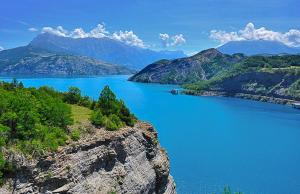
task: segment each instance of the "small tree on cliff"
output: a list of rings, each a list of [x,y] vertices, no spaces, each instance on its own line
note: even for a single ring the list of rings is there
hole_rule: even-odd
[[[127,125],[128,126],[133,126],[136,121],[136,119],[134,115],[130,113],[129,109],[125,106],[125,104],[122,100],[118,100],[115,95],[108,86],[105,86],[101,93],[99,98],[95,109],[91,117],[91,120],[94,125],[100,127],[104,127],[109,130],[116,130]]]

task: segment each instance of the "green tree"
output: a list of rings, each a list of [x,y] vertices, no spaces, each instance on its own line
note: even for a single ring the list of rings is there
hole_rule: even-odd
[[[104,116],[101,111],[102,110],[97,110],[93,111],[93,112],[91,116],[91,120],[92,124],[98,127],[104,127],[105,125],[105,121],[106,117],[104,117]]]
[[[92,124],[99,127],[104,127],[109,130],[116,130],[127,125],[129,126],[133,126],[136,120],[136,119],[134,115],[130,113],[129,109],[125,106],[125,104],[122,100],[118,100],[115,95],[110,89],[109,86],[105,86],[103,90],[101,91],[100,96],[97,103],[94,107],[94,111],[91,117]]]
[[[1,115],[0,120],[1,124],[6,126],[10,128],[11,132],[11,136],[14,137],[16,136],[17,132],[17,123],[18,118],[17,113],[9,111],[11,112],[6,112]]]
[[[65,94],[65,102],[72,104],[78,104],[81,98],[81,92],[79,88],[75,87],[69,87],[68,93],[67,91]]]
[[[110,90],[109,86],[105,86],[100,95],[98,102],[99,107],[104,115],[109,115],[113,113],[117,112],[118,106],[118,102],[114,93]]]

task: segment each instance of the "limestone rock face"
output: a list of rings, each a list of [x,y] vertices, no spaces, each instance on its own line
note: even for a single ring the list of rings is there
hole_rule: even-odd
[[[157,140],[157,134],[151,125],[143,122],[138,122],[133,128],[128,127],[115,132],[106,131],[102,129],[98,129],[91,135],[84,137],[80,141],[61,148],[56,152],[39,159],[32,159],[30,160],[20,156],[11,155],[10,159],[16,161],[19,168],[14,178],[10,180],[0,189],[0,193],[14,193],[18,194],[33,193],[44,193],[105,194],[121,194],[125,193],[132,194],[176,194],[175,184],[169,170],[169,160],[166,153],[160,146]]]

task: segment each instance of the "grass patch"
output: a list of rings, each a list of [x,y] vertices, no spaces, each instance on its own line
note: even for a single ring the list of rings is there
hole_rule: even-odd
[[[72,114],[72,117],[74,121],[74,123],[81,123],[88,122],[92,112],[93,111],[88,108],[76,105],[70,105]]]

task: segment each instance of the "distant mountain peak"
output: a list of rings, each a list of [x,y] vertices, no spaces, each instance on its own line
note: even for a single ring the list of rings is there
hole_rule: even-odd
[[[225,54],[228,54],[243,53],[247,55],[271,54],[299,54],[300,52],[300,47],[291,47],[277,41],[257,40],[247,40],[243,41],[232,41],[225,44],[216,49]]]
[[[221,56],[223,56],[223,53],[222,53],[218,50],[214,48],[209,48],[211,49],[207,49],[200,52],[193,56],[196,57],[200,57],[198,56],[209,58],[211,58],[209,59]]]
[[[111,63],[124,65],[130,68],[136,69],[140,69],[144,67],[148,64],[161,59],[173,59],[187,56],[181,51],[156,51],[149,49],[142,48],[135,46],[129,45],[123,42],[106,37],[100,38],[74,38],[59,36],[47,33],[42,33],[33,39],[30,43],[31,46],[40,48],[45,49],[51,51],[76,55],[86,56]]]

